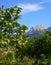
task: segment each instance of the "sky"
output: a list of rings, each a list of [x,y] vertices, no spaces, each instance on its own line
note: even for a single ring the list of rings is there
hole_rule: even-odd
[[[12,7],[17,6],[22,8],[22,10],[21,15],[22,15],[20,19],[18,21],[21,25],[24,24],[26,24],[28,28],[29,29],[34,26],[42,24],[43,25],[47,27],[51,26],[51,0],[0,0],[0,8],[3,4],[4,6],[4,8]]]

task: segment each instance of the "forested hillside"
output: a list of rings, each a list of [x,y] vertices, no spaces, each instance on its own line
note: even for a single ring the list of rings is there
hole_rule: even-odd
[[[26,34],[25,33],[25,32],[28,28],[27,29],[28,25],[27,27],[24,23],[24,25],[20,25],[18,21],[18,20],[20,17],[21,16],[20,13],[22,9],[18,7],[14,6],[16,7],[12,7],[10,8],[4,9],[3,5],[0,9],[0,65],[50,65],[51,61],[51,32],[47,31],[47,32],[39,36],[36,36],[33,40],[29,39],[28,35]]]

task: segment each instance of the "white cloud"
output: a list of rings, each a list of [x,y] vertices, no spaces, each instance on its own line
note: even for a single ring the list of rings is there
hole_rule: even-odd
[[[31,3],[26,4],[28,3],[24,4],[19,3],[18,6],[22,8],[22,12],[26,13],[29,12],[33,12],[44,9],[44,7],[39,4],[29,4]]]

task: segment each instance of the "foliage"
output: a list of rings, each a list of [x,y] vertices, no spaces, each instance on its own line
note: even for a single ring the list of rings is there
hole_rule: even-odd
[[[31,44],[32,45],[28,45],[27,49],[28,49],[27,53],[28,51],[28,55],[29,55],[35,59],[36,57],[36,60],[35,65],[39,63],[41,63],[40,65],[42,64],[42,62],[46,63],[46,65],[48,60],[48,62],[51,61],[50,57],[51,59],[51,32],[48,32],[48,30],[45,34],[41,34],[41,35],[34,38],[35,39],[30,42]],[[50,59],[50,60],[49,61],[49,59]]]
[[[22,56],[21,54],[23,53],[21,51],[24,46],[25,43],[27,43],[28,38],[27,35],[25,34],[25,31],[27,29],[27,26],[24,24],[24,25],[21,25],[18,23],[18,20],[20,18],[21,15],[20,16],[21,8],[15,6],[15,7],[11,7],[11,8],[4,9],[3,5],[2,8],[0,8],[0,53],[2,54],[0,55],[1,57],[0,58],[1,58],[1,61],[5,62],[5,61],[10,61],[12,63],[13,61],[16,61],[16,59],[17,57],[21,57]],[[2,59],[3,58],[5,57],[5,59]],[[3,56],[3,55],[5,55]],[[4,60],[6,60],[4,61]],[[22,46],[23,46],[23,47]],[[21,55],[21,56],[20,56]]]

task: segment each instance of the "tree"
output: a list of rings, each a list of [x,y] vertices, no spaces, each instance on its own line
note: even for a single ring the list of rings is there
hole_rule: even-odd
[[[24,44],[27,43],[28,38],[26,34],[25,35],[25,30],[27,30],[27,26],[25,25],[21,25],[18,23],[18,19],[19,19],[21,15],[20,14],[22,8],[16,7],[17,6],[9,8],[5,9],[4,9],[3,5],[0,9],[0,52],[2,56],[3,54],[6,59],[7,62],[7,57],[9,56],[11,58],[13,58],[11,56],[15,56],[14,57],[15,60],[17,56],[18,57],[20,54],[21,56],[20,52],[23,51],[22,46],[24,47]],[[13,59],[11,59],[11,60],[12,63]],[[20,49],[21,49],[21,50],[20,51]],[[12,55],[12,54],[13,54],[14,55]]]
[[[34,59],[34,63],[32,64],[37,65],[47,65],[49,63],[49,59],[51,61],[50,57],[51,59],[51,32],[48,32],[48,31],[44,34],[39,35],[41,36],[37,36],[33,39],[35,40],[31,40],[29,39],[27,44],[26,42],[25,48],[26,54],[25,52],[26,56],[27,56],[32,59],[33,57]]]
[[[51,32],[46,32],[46,33],[34,38],[34,41],[31,47],[31,52],[34,58],[35,55],[37,59],[36,63],[38,63],[38,60],[41,59],[41,60],[48,59],[51,57]]]

